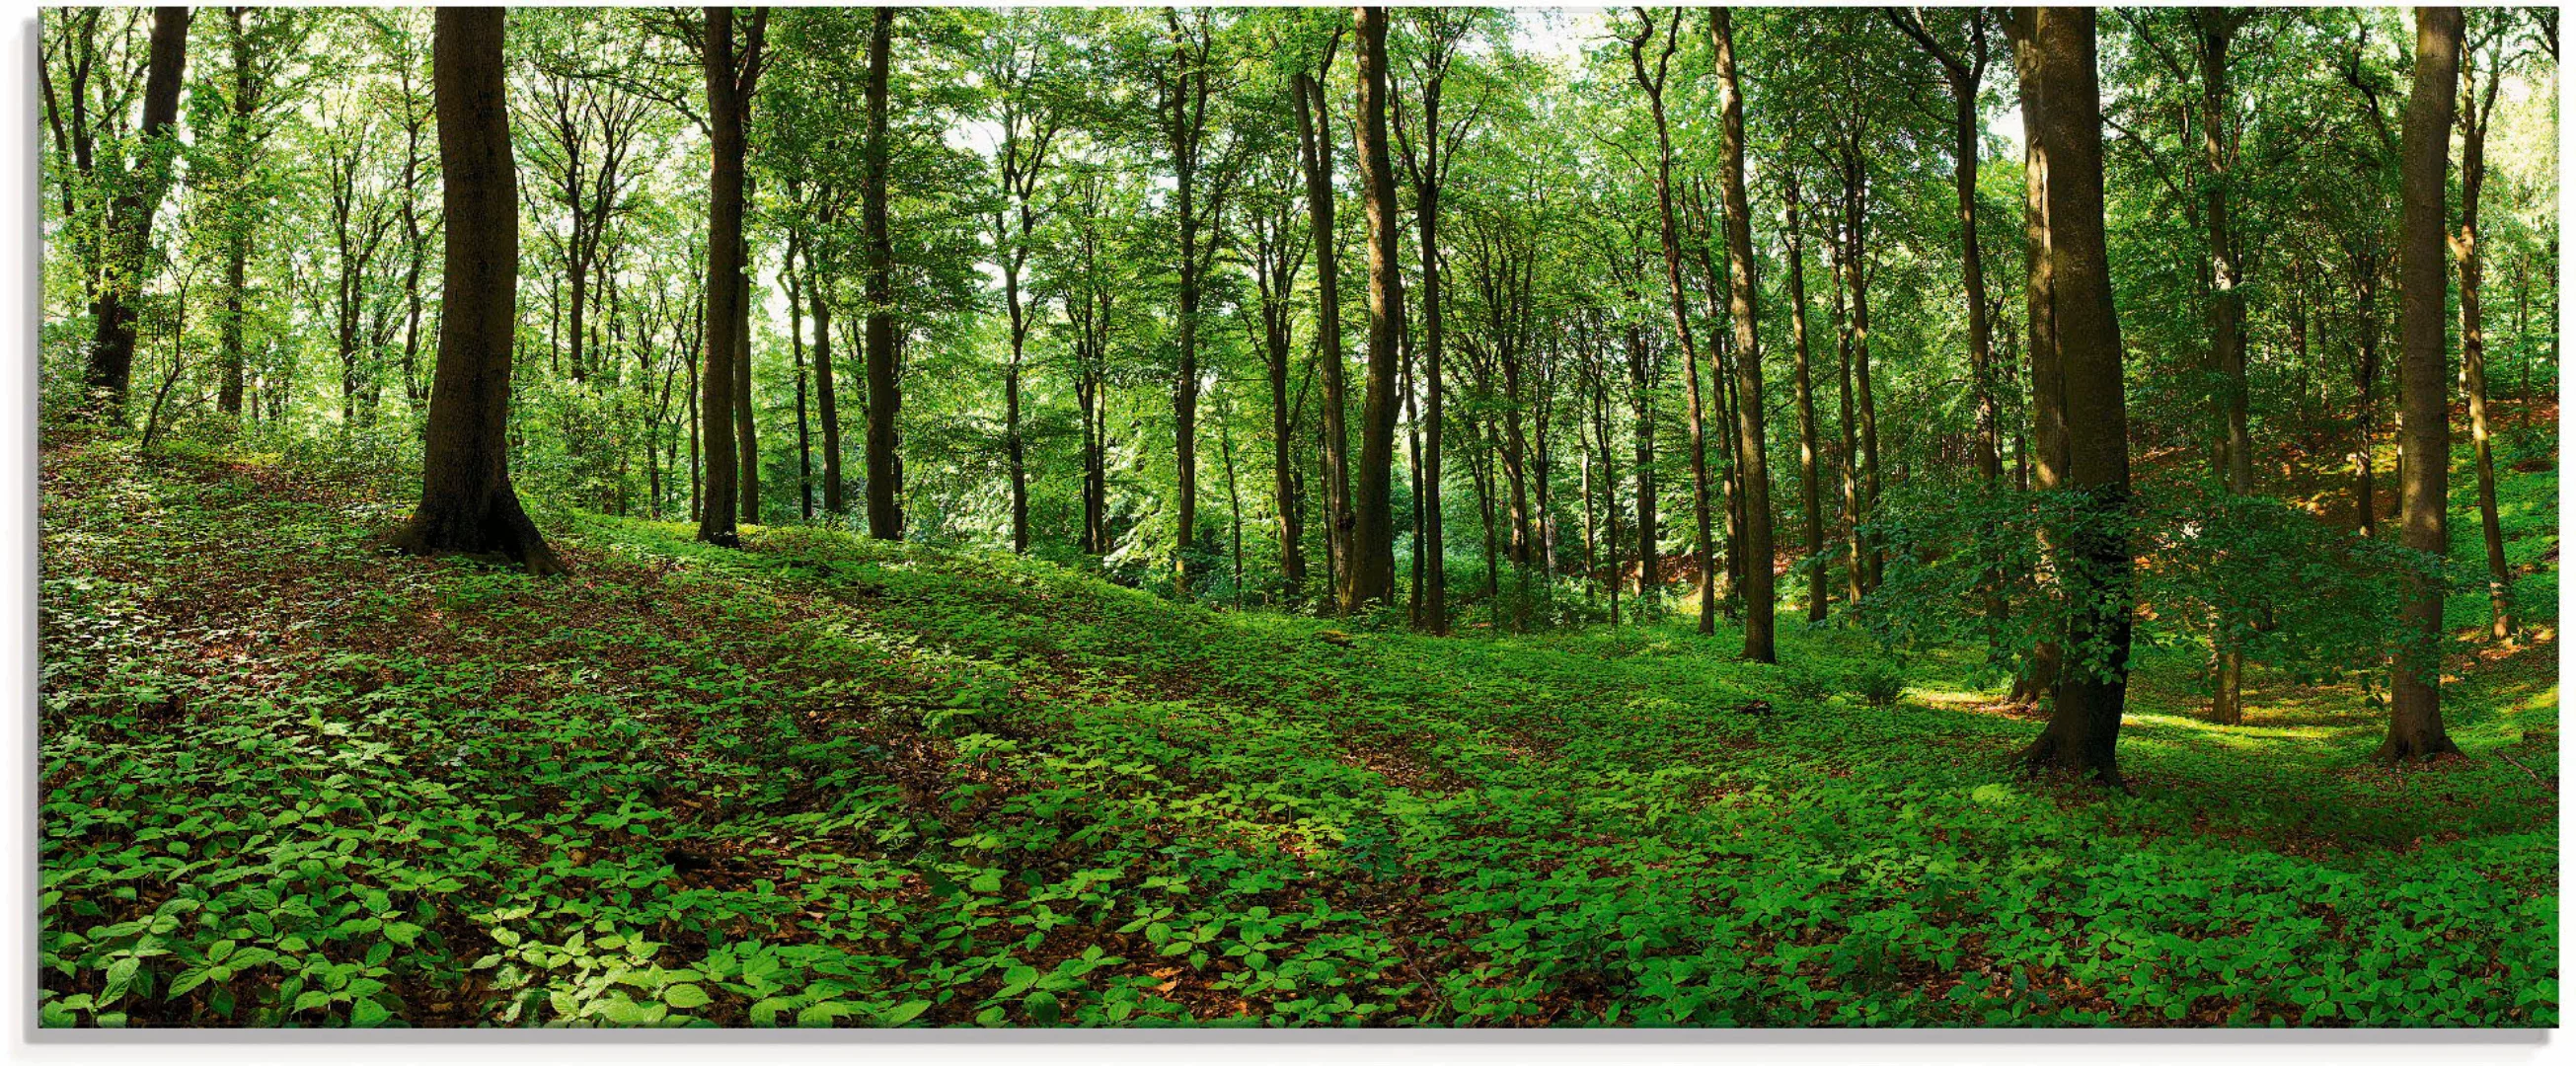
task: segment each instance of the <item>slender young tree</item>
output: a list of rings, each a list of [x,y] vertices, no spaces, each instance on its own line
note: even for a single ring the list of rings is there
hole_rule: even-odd
[[[2036,31],[2042,108],[2038,144],[2047,164],[2047,221],[2050,294],[2067,438],[2066,487],[2082,495],[2065,536],[2064,579],[2070,606],[2067,645],[2074,652],[2057,677],[2054,708],[2047,728],[2023,755],[2034,771],[2066,771],[2110,785],[2122,785],[2115,747],[2125,700],[2133,609],[2129,548],[2123,527],[2130,504],[2122,341],[2114,309],[2104,234],[2101,135],[2093,8],[2040,8]]]
[[[1324,86],[1344,30],[1335,26],[1312,70],[1300,70],[1291,78],[1316,273],[1316,341],[1321,393],[1320,461],[1323,484],[1327,577],[1351,572],[1351,532],[1356,523],[1350,509],[1347,445],[1347,390],[1340,316],[1339,262],[1337,252],[1329,98]],[[1319,599],[1322,604],[1346,607],[1338,581],[1332,595]]]
[[[2503,641],[2516,629],[2510,603],[2512,572],[2506,558],[2497,502],[2488,406],[2487,353],[2482,294],[2484,264],[2479,215],[2486,174],[2485,149],[2516,19],[2502,9],[2480,9],[2480,21],[2486,24],[2477,45],[2463,55],[2460,68],[2461,96],[2458,123],[2461,139],[2460,222],[2449,243],[2458,270],[2462,377],[2467,397],[2477,479],[2477,500],[2488,573],[2492,639]]]
[[[424,451],[422,500],[410,520],[390,536],[392,546],[415,555],[498,555],[542,577],[565,569],[522,508],[509,478],[507,433],[519,255],[518,193],[504,78],[504,8],[441,8],[436,15],[433,54],[438,137],[443,174],[444,253],[443,306]]]
[[[2399,377],[2404,461],[2400,481],[2403,544],[2438,559],[2447,555],[2448,424],[2444,322],[2448,281],[2444,262],[2445,186],[2463,28],[2463,14],[2459,8],[2417,7],[2413,86],[2406,110],[2399,152],[2401,211],[2399,222]],[[2375,759],[2391,763],[2457,753],[2441,717],[2442,578],[2437,571],[2412,575],[2400,615],[2410,645],[2393,659],[2389,732]]]
[[[1656,17],[1648,8],[1637,8],[1642,25],[1635,36],[1626,38],[1633,76],[1647,99],[1656,134],[1657,152],[1654,176],[1662,250],[1670,307],[1682,354],[1688,427],[1690,432],[1695,531],[1694,556],[1698,630],[1703,636],[1714,633],[1716,599],[1714,578],[1710,486],[1697,349],[1685,294],[1672,188],[1672,153],[1663,96],[1683,14],[1676,8],[1661,35],[1663,39],[1650,70],[1647,54],[1657,35]]]
[[[1818,429],[1811,372],[1805,277],[1804,217],[1797,170],[1794,165],[1782,170],[1783,193],[1786,207],[1784,231],[1793,345],[1793,386],[1799,425],[1801,500],[1808,574],[1807,619],[1811,624],[1826,621],[1829,609],[1828,574],[1823,558],[1826,549],[1820,473]]]

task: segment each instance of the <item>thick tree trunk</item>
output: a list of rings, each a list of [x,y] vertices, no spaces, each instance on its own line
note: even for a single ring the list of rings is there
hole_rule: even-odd
[[[2036,7],[2015,8],[2006,24],[2012,40],[2020,106],[2025,130],[2025,247],[2026,341],[2030,390],[2030,488],[2043,491],[2059,489],[2067,482],[2068,461],[2062,368],[2058,354],[2050,246],[2048,173],[2050,161],[2040,142],[2046,118]],[[2057,686],[2063,646],[2052,631],[2034,643],[2030,661],[2017,671],[2010,698],[2014,703],[2033,703]],[[2053,559],[2059,547],[2044,529],[2039,536],[2043,555]]]
[[[2400,483],[2404,546],[2437,558],[2447,556],[2448,421],[2444,324],[2447,281],[2444,261],[2445,185],[2463,19],[2459,8],[2417,8],[2414,81],[2405,119],[2400,150],[2401,212],[2399,221],[2401,438],[2406,456]],[[2412,575],[2400,613],[2410,644],[2392,659],[2390,732],[2374,758],[2390,763],[2457,752],[2441,717],[2442,577],[2438,573]]]
[[[870,537],[882,540],[901,540],[903,533],[897,470],[897,420],[901,400],[897,379],[891,248],[888,219],[887,123],[891,29],[895,8],[876,7],[873,16],[865,94],[866,120],[862,198],[868,308],[865,320],[866,428],[866,504]]]
[[[1396,384],[1402,289],[1397,243],[1399,225],[1386,128],[1388,82],[1385,9],[1373,7],[1356,8],[1356,29],[1359,42],[1358,145],[1369,236],[1369,329],[1368,372],[1363,410],[1358,497],[1354,506],[1353,563],[1345,578],[1344,609],[1355,610],[1366,603],[1391,601],[1393,593],[1392,516],[1391,489],[1394,430],[1397,410]]]
[[[416,554],[498,555],[542,576],[565,569],[522,509],[509,479],[506,444],[518,258],[518,202],[504,79],[502,8],[442,8],[436,14],[433,63],[443,178],[445,230],[444,305],[424,453],[422,500],[411,519],[388,538],[394,547]]]
[[[2123,526],[2130,506],[2122,344],[2113,304],[2104,234],[2098,83],[2095,62],[2095,12],[2088,8],[2041,8],[2036,19],[2042,95],[2045,101],[2038,140],[2046,156],[2051,299],[2067,432],[2067,487],[2084,494],[2084,505],[2065,536],[2066,584],[2071,604],[2068,645],[2094,651],[2061,667],[2050,724],[2023,755],[2032,771],[2066,771],[2112,785],[2121,785],[2115,747],[2125,702],[2133,606],[2129,551]]]
[[[746,114],[758,67],[766,9],[756,10],[738,71],[731,8],[707,7],[701,56],[706,81],[711,149],[710,194],[703,371],[699,375],[703,465],[697,539],[721,546],[739,547],[736,513],[742,504],[741,463],[736,427],[738,373],[748,317],[743,218],[745,195]]]
[[[84,377],[97,418],[112,423],[122,423],[136,341],[136,306],[150,263],[150,231],[153,216],[168,185],[171,161],[177,150],[172,129],[176,120],[191,9],[184,7],[156,7],[149,42],[142,122],[137,131],[142,161],[129,165],[120,193],[110,210],[106,243],[110,261],[106,278],[93,294],[94,336]]]
[[[1729,254],[1729,308],[1734,327],[1734,359],[1736,370],[1737,479],[1742,513],[1742,556],[1745,560],[1741,588],[1746,604],[1744,657],[1755,662],[1776,663],[1773,542],[1759,335],[1748,198],[1744,181],[1744,102],[1738,83],[1730,11],[1716,7],[1711,14],[1722,106],[1722,190],[1726,211],[1726,237]]]

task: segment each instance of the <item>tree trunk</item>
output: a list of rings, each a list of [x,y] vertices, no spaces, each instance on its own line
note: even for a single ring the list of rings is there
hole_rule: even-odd
[[[518,202],[504,75],[502,8],[445,8],[437,10],[433,46],[445,224],[444,305],[424,453],[422,502],[408,522],[388,538],[393,545],[412,554],[499,555],[542,577],[565,569],[523,510],[509,479],[506,444],[518,258]]]
[[[812,455],[808,413],[808,383],[803,337],[802,303],[795,275],[797,243],[792,235],[782,264],[781,277],[790,314],[791,348],[796,379],[796,414],[799,472],[799,500],[801,518],[810,522],[814,515]]]
[[[897,419],[901,399],[897,380],[891,248],[888,226],[888,106],[891,27],[895,8],[876,7],[873,16],[865,94],[866,120],[862,198],[868,309],[865,321],[866,372],[866,501],[870,537],[882,540],[901,540],[903,531],[897,484]]]
[[[1711,14],[1722,105],[1722,190],[1726,211],[1726,237],[1729,253],[1729,308],[1734,327],[1734,359],[1736,372],[1737,478],[1741,500],[1744,571],[1741,587],[1746,605],[1744,658],[1761,663],[1776,663],[1773,540],[1756,298],[1748,198],[1744,181],[1744,123],[1742,94],[1738,84],[1730,10],[1716,7]]]
[[[149,42],[142,122],[137,131],[142,161],[128,165],[120,194],[110,209],[106,242],[108,254],[107,276],[94,293],[92,307],[96,328],[84,377],[96,417],[112,424],[122,424],[136,342],[136,307],[151,261],[150,225],[169,182],[171,160],[177,150],[174,131],[192,9],[185,7],[156,7]]]
[[[703,372],[699,375],[703,470],[698,512],[698,539],[724,547],[739,547],[736,513],[741,502],[740,467],[735,426],[737,375],[748,318],[743,229],[745,193],[746,116],[760,62],[767,9],[755,9],[738,70],[731,8],[707,7],[701,56],[706,81],[711,149],[710,193]]]
[[[1650,357],[1641,332],[1631,324],[1626,333],[1631,375],[1631,404],[1636,472],[1636,534],[1639,547],[1639,568],[1636,589],[1641,616],[1649,597],[1660,592],[1662,584],[1658,558],[1659,538],[1657,491],[1654,466],[1653,384]]]
[[[1356,28],[1359,41],[1358,146],[1369,236],[1369,314],[1368,371],[1363,409],[1358,497],[1353,508],[1353,560],[1344,582],[1343,609],[1353,612],[1366,603],[1391,601],[1393,590],[1391,479],[1397,400],[1395,393],[1402,293],[1397,243],[1399,225],[1386,128],[1388,82],[1385,9],[1376,7],[1356,8]]]
[[[1424,389],[1418,476],[1421,483],[1416,500],[1420,532],[1417,538],[1423,571],[1418,594],[1424,603],[1421,627],[1434,635],[1449,632],[1441,501],[1444,396],[1442,360],[1444,335],[1441,268],[1437,232],[1440,157],[1440,95],[1436,84],[1427,90],[1423,109],[1424,169],[1417,183],[1416,207],[1422,268],[1420,301],[1423,315],[1422,352]]]
[[[753,267],[750,262],[747,245],[737,243],[743,250],[740,275],[740,313],[735,317],[736,331],[734,370],[735,378],[735,427],[741,471],[739,477],[740,521],[745,524],[760,525],[762,498],[759,481],[759,459],[753,386],[750,317]],[[743,182],[746,203],[751,195],[751,180]]]
[[[1802,205],[1795,169],[1783,169],[1782,176],[1787,212],[1784,236],[1787,244],[1788,280],[1794,358],[1793,378],[1800,439],[1801,506],[1806,538],[1805,549],[1808,574],[1807,620],[1819,624],[1828,618],[1829,600],[1827,570],[1822,557],[1826,549],[1818,458],[1819,442],[1811,374],[1807,314],[1808,298],[1805,286]]]
[[[808,269],[806,287],[810,297],[815,336],[812,352],[817,410],[822,439],[823,467],[822,491],[824,512],[828,516],[837,516],[845,513],[841,434],[837,408],[835,373],[831,355],[831,311],[824,269],[809,247],[806,258]]]
[[[1651,75],[1647,72],[1646,47],[1656,33],[1653,17],[1640,9],[1646,25],[1628,42],[1634,77],[1647,96],[1658,142],[1654,180],[1669,304],[1682,354],[1693,491],[1695,533],[1694,552],[1698,633],[1713,635],[1716,609],[1711,504],[1703,401],[1697,361],[1698,357],[1685,294],[1671,184],[1672,154],[1662,95],[1681,11],[1672,12],[1673,24]]]
[[[2406,456],[2400,484],[2404,546],[2439,559],[2447,555],[2448,421],[2444,320],[2447,280],[2444,262],[2445,186],[2463,18],[2459,8],[2417,8],[2414,83],[2405,118],[2400,151],[2401,213],[2399,221],[2401,438]],[[2442,577],[2437,573],[2411,575],[2399,617],[2410,635],[2409,645],[2392,659],[2390,732],[2374,758],[2391,763],[2457,752],[2441,718]]]
[[[2463,376],[2467,396],[2477,477],[2477,498],[2489,577],[2488,588],[2491,607],[2490,636],[2499,642],[2510,638],[2515,630],[2510,601],[2512,574],[2504,553],[2497,503],[2488,406],[2487,365],[2482,306],[2483,254],[2478,215],[2485,174],[2484,145],[2501,78],[2501,69],[2481,69],[2464,62],[2462,94],[2468,105],[2459,116],[2462,138],[2461,183],[2461,224],[2451,244],[2460,278],[2459,310]]]
[[[254,209],[254,199],[247,194],[251,169],[250,124],[256,109],[257,84],[251,68],[251,47],[245,24],[247,9],[239,6],[226,8],[229,21],[233,84],[230,139],[236,171],[231,177],[244,191],[237,193],[225,230],[225,308],[220,333],[220,380],[217,410],[237,421],[242,411],[245,353],[243,322],[246,288],[246,267],[252,229],[249,216]]]
[[[1350,571],[1350,534],[1356,522],[1351,514],[1347,456],[1346,389],[1340,318],[1338,261],[1335,238],[1332,147],[1327,96],[1321,82],[1329,70],[1331,51],[1328,47],[1322,68],[1313,73],[1299,72],[1293,81],[1310,227],[1316,264],[1317,354],[1322,378],[1321,449],[1327,567],[1336,595],[1324,599],[1336,603],[1341,589],[1337,575]]]
[[[2043,76],[2037,33],[2038,7],[2016,8],[2006,24],[2012,40],[2020,106],[2025,128],[2025,244],[2026,344],[2031,395],[2029,437],[2031,445],[2029,487],[2042,491],[2058,489],[2066,483],[2068,461],[2062,368],[2058,355],[2049,220],[2051,204],[2048,188],[2049,161],[2038,134],[2047,118],[2042,93]],[[2029,662],[2017,671],[2010,698],[2013,703],[2031,704],[2057,687],[2063,647],[2052,631],[2035,642]],[[2043,556],[2054,559],[2058,544],[2044,529],[2039,536]]]
[[[2129,550],[2122,525],[2130,508],[2122,343],[2114,310],[2104,235],[2098,82],[2095,63],[2095,11],[2088,8],[2040,8],[2036,19],[2043,111],[2037,140],[2047,160],[2049,284],[2067,431],[2067,486],[2083,494],[2084,503],[2065,539],[2070,617],[2067,646],[2099,650],[2061,665],[2050,724],[2023,755],[2032,771],[2066,771],[2113,786],[2122,784],[2115,748],[2124,708],[2133,607]]]

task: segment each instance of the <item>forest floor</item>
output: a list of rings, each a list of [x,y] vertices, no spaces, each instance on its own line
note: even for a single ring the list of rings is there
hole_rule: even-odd
[[[2558,1022],[2555,468],[2509,475],[2510,520],[2537,627],[2510,653],[2464,643],[2445,711],[2467,757],[2405,770],[2366,767],[2382,716],[2354,687],[2292,688],[2255,676],[2243,728],[2199,723],[2188,655],[2148,655],[2120,747],[2132,793],[2013,779],[2007,760],[2039,727],[1940,655],[1910,660],[1902,699],[1874,708],[1848,690],[1875,652],[1857,632],[1783,627],[1780,667],[1747,664],[1681,625],[1442,640],[1171,604],[1048,564],[783,527],[747,529],[740,553],[692,544],[688,526],[572,513],[546,521],[574,576],[542,581],[472,563],[386,556],[369,539],[407,507],[412,483],[316,455],[254,456],[184,447],[144,460],[122,441],[55,437],[41,453],[41,1015],[46,1025],[1016,1024],[1739,1025],[2554,1025]],[[2484,599],[2468,598],[2454,623],[2474,630]]]

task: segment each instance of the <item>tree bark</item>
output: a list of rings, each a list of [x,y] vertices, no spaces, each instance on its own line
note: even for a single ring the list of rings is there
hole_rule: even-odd
[[[2483,328],[2483,251],[2478,216],[2485,175],[2484,145],[2502,76],[2501,47],[2485,70],[2468,56],[2461,67],[2463,109],[2458,118],[2462,136],[2460,225],[2451,245],[2460,278],[2459,310],[2463,376],[2468,402],[2477,477],[2477,497],[2488,572],[2488,589],[2491,607],[2490,637],[2506,641],[2516,631],[2510,600],[2512,573],[2505,556],[2497,504],[2488,405],[2486,344]]]
[[[510,481],[506,438],[516,306],[518,251],[518,200],[504,77],[504,10],[497,8],[441,8],[436,13],[433,52],[445,219],[444,307],[424,452],[422,501],[410,520],[388,538],[393,547],[418,555],[498,555],[542,577],[565,569],[523,510]]]
[[[865,93],[866,121],[862,198],[868,308],[865,320],[866,426],[866,504],[870,537],[882,540],[901,540],[903,532],[897,481],[897,418],[901,401],[897,378],[891,247],[888,225],[888,108],[891,27],[895,8],[878,6],[873,12]]]
[[[1377,6],[1354,9],[1358,45],[1358,146],[1370,242],[1368,373],[1364,400],[1358,495],[1353,512],[1353,564],[1345,575],[1344,609],[1355,610],[1365,603],[1392,601],[1393,577],[1391,487],[1394,431],[1397,411],[1396,385],[1402,289],[1397,245],[1399,224],[1386,126],[1388,83],[1385,10]]]
[[[739,547],[736,514],[743,501],[736,428],[738,364],[742,362],[748,315],[743,226],[747,112],[760,68],[767,10],[755,9],[737,62],[732,8],[707,7],[700,53],[706,82],[711,149],[710,192],[703,372],[699,375],[703,465],[697,539],[720,546]]]
[[[2032,771],[2064,771],[2119,786],[2116,743],[2125,701],[2133,607],[2131,564],[2124,526],[2130,504],[2122,344],[2113,304],[2104,234],[2098,82],[2095,61],[2095,11],[2088,8],[2040,8],[2036,19],[2043,106],[2039,143],[2046,158],[2051,301],[2067,431],[2067,487],[2082,494],[2083,504],[2064,538],[2070,614],[2067,646],[2089,650],[2084,659],[2061,664],[2051,721],[2022,757]]]
[[[1807,619],[1811,624],[1826,621],[1829,610],[1828,574],[1823,557],[1826,549],[1819,467],[1819,442],[1811,371],[1807,316],[1808,298],[1805,285],[1802,205],[1796,170],[1789,167],[1781,172],[1787,209],[1785,232],[1794,359],[1793,380],[1800,438],[1801,507],[1806,537],[1806,568],[1808,572]]]
[[[1322,377],[1321,450],[1328,577],[1350,571],[1350,533],[1355,523],[1350,511],[1346,424],[1347,394],[1340,319],[1339,280],[1335,233],[1335,201],[1331,184],[1333,168],[1328,99],[1321,80],[1328,75],[1333,49],[1329,45],[1317,72],[1298,72],[1292,83],[1316,269],[1317,357]],[[1335,581],[1335,594],[1325,602],[1339,602],[1340,584]]]
[[[2051,162],[2042,147],[2046,115],[2036,7],[2015,8],[2006,24],[2012,43],[2025,136],[2025,248],[2026,342],[2030,390],[2030,488],[2043,491],[2058,489],[2066,483],[2068,463],[2062,368],[2058,355],[2050,247],[2048,176]],[[2062,645],[2053,631],[2035,642],[2030,661],[2017,671],[2010,698],[2014,703],[2033,703],[2056,688],[2062,657]],[[2044,557],[2054,558],[2057,543],[2042,529],[2039,542]]]
[[[1713,635],[1716,609],[1711,504],[1704,413],[1695,342],[1685,294],[1671,184],[1672,154],[1662,96],[1669,62],[1674,52],[1681,13],[1677,8],[1651,76],[1644,53],[1656,30],[1652,16],[1640,8],[1645,23],[1638,36],[1627,40],[1635,81],[1646,94],[1657,137],[1657,156],[1654,177],[1669,304],[1682,354],[1693,488],[1695,533],[1694,552],[1698,633]]]
[[[2447,555],[2448,421],[2444,325],[2447,279],[2444,261],[2445,185],[2463,21],[2459,8],[2416,8],[2415,76],[2400,143],[2400,381],[2403,447],[2407,457],[2400,480],[2404,545],[2438,559]],[[2442,722],[2440,680],[2443,590],[2439,573],[2413,574],[2399,613],[2410,644],[2392,659],[2390,732],[2374,758],[2391,763],[2458,752]]]
[[[109,215],[107,276],[94,293],[92,308],[96,326],[84,378],[97,419],[122,424],[136,341],[136,303],[150,269],[150,224],[170,180],[171,161],[177,150],[174,131],[192,9],[185,7],[158,7],[149,40],[142,123],[136,132],[143,160],[128,165]]]
[[[822,441],[823,467],[822,484],[823,510],[828,517],[846,513],[842,464],[842,449],[834,367],[831,354],[832,319],[826,267],[809,246],[806,250],[806,290],[810,298],[815,338],[812,350],[817,411]],[[819,220],[828,225],[831,216],[826,212]]]
[[[1759,334],[1748,197],[1744,180],[1744,99],[1738,83],[1730,10],[1714,7],[1711,16],[1722,110],[1722,193],[1726,210],[1726,237],[1729,255],[1729,308],[1734,327],[1734,356],[1736,375],[1737,479],[1741,503],[1744,571],[1740,587],[1746,603],[1744,656],[1751,662],[1776,663],[1773,541]]]

